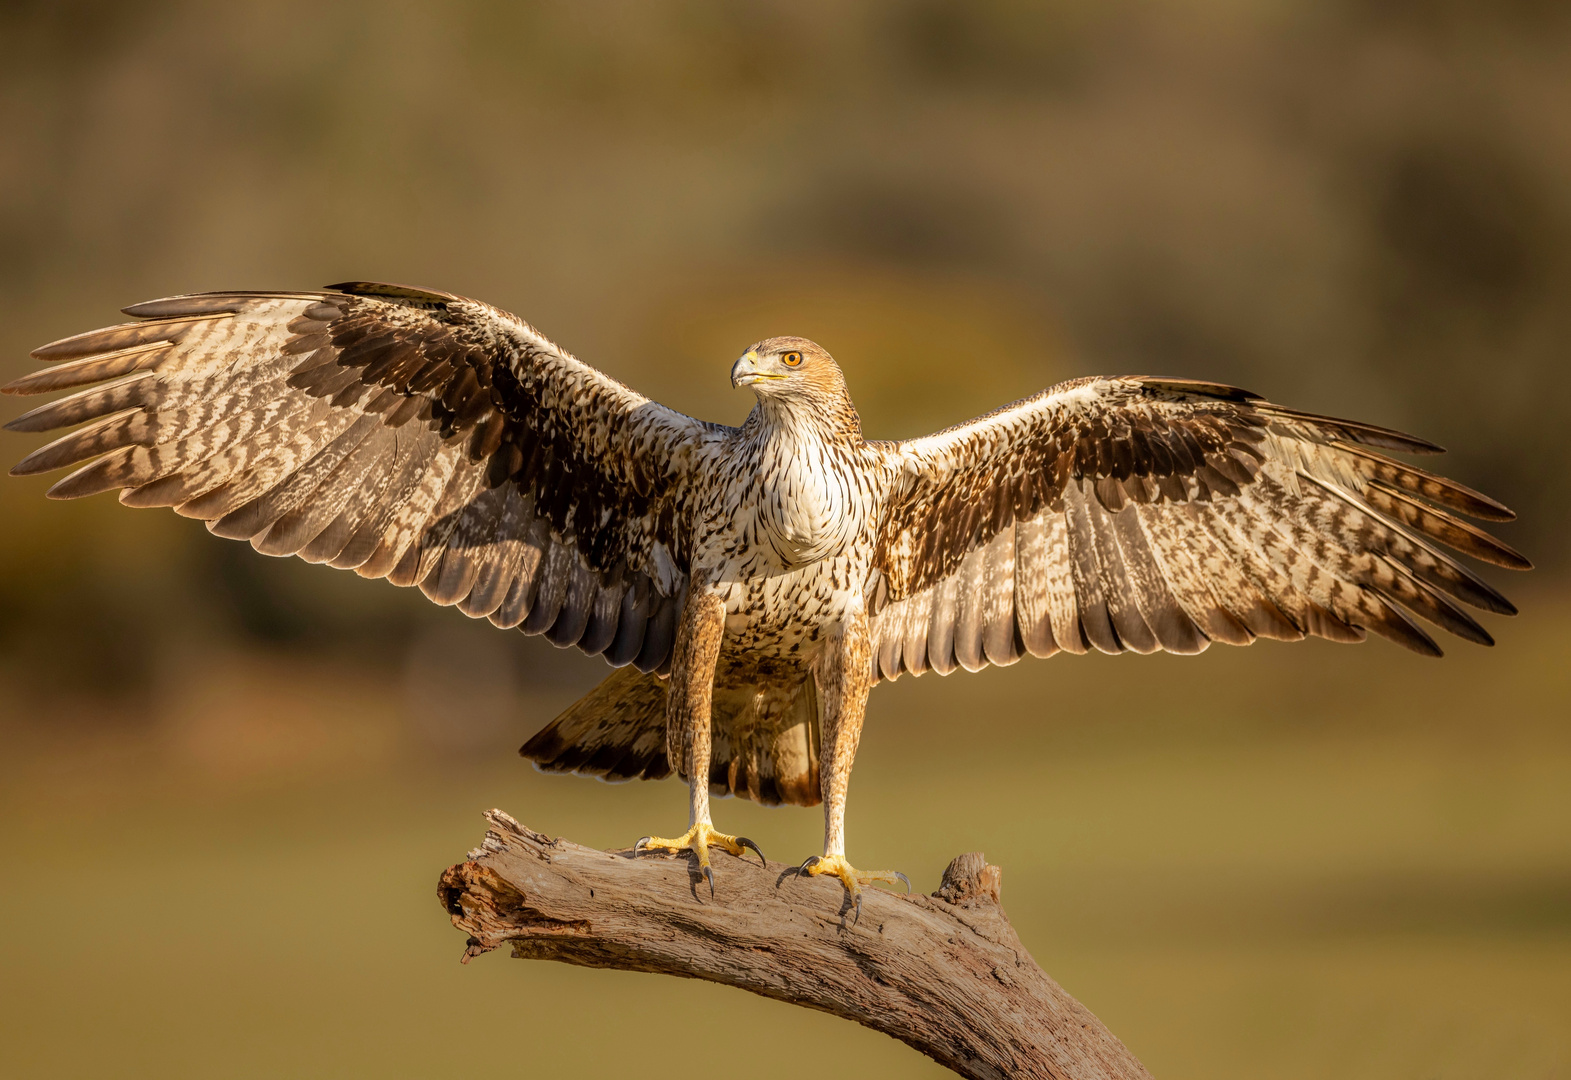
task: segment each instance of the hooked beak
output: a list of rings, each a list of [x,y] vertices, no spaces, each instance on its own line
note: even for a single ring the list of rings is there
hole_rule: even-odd
[[[734,388],[738,388],[752,384],[761,380],[775,377],[764,373],[758,370],[757,363],[760,358],[756,352],[749,351],[737,360],[731,371],[731,380]]]

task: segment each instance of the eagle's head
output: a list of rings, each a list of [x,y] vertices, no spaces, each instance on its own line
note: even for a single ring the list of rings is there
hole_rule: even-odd
[[[751,386],[760,401],[767,404],[802,405],[811,408],[833,408],[848,400],[846,384],[840,368],[828,352],[809,339],[788,336],[766,339],[751,346],[733,365],[730,376],[734,387]]]

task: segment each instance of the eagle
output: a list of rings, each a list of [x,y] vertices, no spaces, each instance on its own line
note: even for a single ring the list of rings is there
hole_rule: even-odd
[[[81,465],[48,491],[62,500],[115,490],[129,507],[168,507],[268,556],[295,556],[419,589],[432,601],[606,660],[614,673],[522,746],[538,767],[618,780],[678,775],[691,787],[688,830],[639,840],[637,851],[691,852],[714,892],[710,849],[764,858],[753,841],[714,829],[709,797],[734,795],[765,804],[824,805],[824,848],[800,872],[837,877],[859,913],[863,887],[906,881],[898,872],[858,870],[846,857],[846,796],[870,690],[880,681],[1068,653],[1199,653],[1215,642],[1244,646],[1257,639],[1361,641],[1371,632],[1426,656],[1442,653],[1419,619],[1474,643],[1494,643],[1465,606],[1510,616],[1513,604],[1445,549],[1505,568],[1528,569],[1526,558],[1464,518],[1502,523],[1514,514],[1490,497],[1389,455],[1440,453],[1438,445],[1387,428],[1288,409],[1233,386],[1179,378],[1137,376],[1076,378],[934,435],[899,441],[866,440],[842,370],[826,350],[801,337],[769,337],[744,350],[729,376],[758,400],[739,428],[700,421],[650,400],[571,355],[515,315],[455,294],[353,281],[310,292],[217,292],[176,296],[124,308],[133,321],[59,340],[31,354],[51,365],[3,387],[15,395],[74,390],[7,423],[21,433],[79,426],[23,458],[13,476]]]

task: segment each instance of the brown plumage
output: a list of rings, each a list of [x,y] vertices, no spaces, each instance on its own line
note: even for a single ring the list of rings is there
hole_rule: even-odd
[[[67,499],[114,489],[129,506],[168,506],[268,555],[292,555],[419,588],[434,601],[602,657],[621,670],[528,742],[522,752],[543,767],[611,778],[693,778],[691,831],[669,847],[740,846],[709,826],[709,791],[770,803],[825,804],[825,855],[813,872],[836,872],[851,891],[881,875],[856,872],[844,861],[844,797],[869,689],[880,679],[1090,650],[1189,653],[1260,638],[1360,641],[1371,631],[1429,656],[1441,651],[1418,619],[1483,645],[1492,641],[1465,606],[1511,615],[1511,604],[1444,549],[1517,570],[1528,561],[1464,517],[1504,522],[1512,513],[1486,496],[1388,455],[1439,452],[1432,444],[1384,428],[1289,410],[1232,387],[1164,377],[1077,379],[933,436],[899,442],[865,441],[840,368],[822,348],[800,337],[760,341],[732,369],[733,384],[755,390],[760,403],[739,429],[703,423],[652,402],[570,356],[521,320],[471,299],[404,287],[354,282],[311,293],[219,293],[169,298],[125,309],[136,321],[54,342],[33,354],[52,365],[4,387],[15,394],[74,391],[10,422],[12,431],[39,432],[82,424],[19,462],[14,475],[79,466],[49,493]]]

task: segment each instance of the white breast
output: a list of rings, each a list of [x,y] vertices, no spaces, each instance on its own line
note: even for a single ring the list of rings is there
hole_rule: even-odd
[[[771,446],[759,474],[758,511],[759,534],[786,566],[799,566],[841,554],[857,533],[864,510],[859,488],[844,463],[817,440],[782,440]]]

